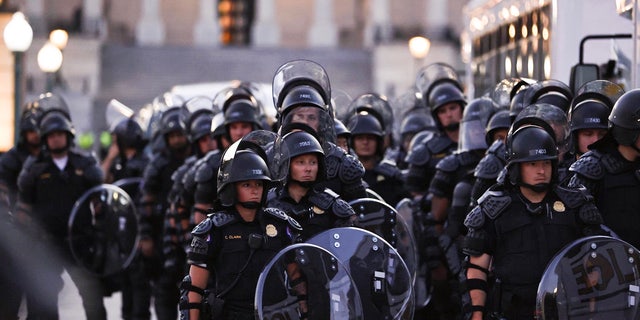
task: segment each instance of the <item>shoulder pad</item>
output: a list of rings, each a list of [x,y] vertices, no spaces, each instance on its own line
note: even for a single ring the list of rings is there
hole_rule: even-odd
[[[407,163],[420,166],[425,164],[429,161],[431,157],[431,153],[425,143],[420,143],[414,145],[409,151],[405,159]]]
[[[302,230],[302,226],[294,219],[289,216],[283,211],[277,208],[270,207],[268,208],[264,208],[264,212],[269,216],[288,222],[290,226],[297,230]]]
[[[25,159],[20,160],[20,156],[16,148],[13,148],[4,154],[0,156],[0,171],[5,172],[14,172],[18,173]]]
[[[445,172],[449,173],[454,172],[460,167],[460,163],[458,157],[459,154],[450,154],[445,157],[438,162],[435,169]]]
[[[208,162],[204,164],[197,168],[195,175],[195,181],[198,183],[203,183],[211,180],[215,178],[215,172],[217,168],[212,168],[210,163]]]
[[[476,206],[468,213],[464,221],[464,225],[468,228],[473,229],[477,229],[482,227],[485,223],[485,215],[480,207],[481,206]]]
[[[559,185],[555,187],[555,192],[560,199],[567,207],[572,208],[576,208],[593,199],[593,198],[588,192],[586,188],[582,186],[576,188],[572,188],[564,187]]]
[[[577,173],[589,179],[595,180],[599,180],[603,178],[605,173],[602,163],[600,161],[601,157],[600,153],[592,150],[586,153],[570,166],[569,171]]]
[[[501,161],[495,154],[487,153],[480,161],[476,167],[474,172],[474,176],[478,178],[485,179],[497,179],[500,172],[505,166],[506,163]]]
[[[183,177],[191,166],[192,165],[185,162],[173,172],[171,176],[171,180],[175,183],[177,182],[182,183],[182,179]]]
[[[222,211],[218,211],[220,212],[215,212],[210,215],[209,218],[216,227],[221,227],[236,221],[236,216],[232,214]]]
[[[345,201],[341,199],[335,199],[337,200],[333,203],[332,210],[335,215],[341,218],[346,218],[355,215],[355,212],[353,208]]]
[[[374,171],[387,177],[400,178],[402,173],[401,172],[393,162],[389,160],[382,160],[374,169]]]
[[[438,135],[432,139],[427,142],[427,147],[429,150],[431,154],[449,153],[451,147],[454,143],[447,137],[443,135]]]
[[[506,147],[503,141],[501,140],[495,140],[487,150],[487,154],[488,153],[494,154],[499,157],[504,158],[506,157]]]
[[[339,197],[335,192],[328,188],[326,188],[322,191],[315,191],[310,195],[309,200],[312,204],[320,208],[321,209],[326,210],[330,208],[331,206]]]
[[[494,188],[490,189],[478,199],[478,206],[480,206],[484,214],[486,214],[491,220],[495,219],[510,205],[511,201],[511,197],[502,190],[491,190]]]
[[[339,177],[341,181],[348,184],[357,182],[364,176],[365,170],[362,164],[359,160],[352,156],[348,154],[344,154],[340,167],[339,173]]]
[[[481,155],[477,152],[462,152],[457,154],[457,159],[461,166],[466,167],[475,167],[481,159]]]
[[[104,179],[104,174],[101,169],[98,165],[96,159],[92,156],[84,156],[80,154],[76,153],[69,153],[69,159],[72,163],[77,169],[81,169],[83,177],[95,185],[102,183]]]
[[[194,235],[198,235],[202,236],[207,234],[211,229],[213,227],[214,223],[211,219],[207,218],[201,222],[195,227],[194,228],[191,233]]]
[[[614,173],[618,173],[626,169],[628,165],[628,162],[624,161],[618,157],[614,156],[610,154],[603,154],[601,158],[601,163],[604,168],[607,172]]]

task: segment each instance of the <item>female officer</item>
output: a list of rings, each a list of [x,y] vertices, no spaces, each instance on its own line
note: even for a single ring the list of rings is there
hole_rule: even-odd
[[[218,173],[218,186],[217,191],[220,202],[219,209],[212,213],[192,231],[193,238],[188,255],[188,262],[190,266],[189,276],[185,277],[181,286],[181,319],[198,319],[202,310],[204,291],[212,272],[215,278],[215,286],[210,291],[215,297],[211,312],[219,314],[215,319],[254,319],[254,309],[253,305],[255,290],[259,275],[263,268],[278,251],[291,243],[293,232],[300,230],[300,225],[280,210],[264,207],[267,185],[271,180],[267,157],[265,153],[258,145],[243,138],[229,147],[224,153]]]

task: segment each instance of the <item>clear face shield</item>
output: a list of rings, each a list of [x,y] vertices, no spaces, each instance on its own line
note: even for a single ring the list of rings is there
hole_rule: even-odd
[[[458,152],[464,152],[474,150],[483,150],[488,148],[485,137],[485,124],[482,120],[478,119],[473,120],[461,122],[460,129],[460,134],[458,148]]]

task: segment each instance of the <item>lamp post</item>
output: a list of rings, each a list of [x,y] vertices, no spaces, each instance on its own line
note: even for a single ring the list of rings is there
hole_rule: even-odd
[[[15,12],[3,32],[4,41],[6,46],[14,55],[14,141],[16,146],[19,138],[20,112],[22,93],[22,72],[24,52],[30,47],[33,37],[33,30],[27,21],[23,13],[19,12]]]
[[[60,50],[64,57],[64,49],[66,48],[69,38],[68,32],[62,29],[56,29],[51,31],[49,35],[49,41]],[[54,85],[59,85],[66,89],[66,85],[64,82],[61,74],[62,66],[54,73]]]
[[[46,77],[46,85],[45,89],[47,93],[53,90],[55,73],[59,70],[62,64],[63,58],[62,51],[52,43],[48,41],[44,45],[39,51],[37,56],[37,60],[39,68],[45,73]]]
[[[408,45],[410,53],[414,59],[414,75],[417,73],[421,66],[423,59],[428,55],[430,48],[431,44],[430,40],[424,37],[420,36],[416,36],[409,39]]]

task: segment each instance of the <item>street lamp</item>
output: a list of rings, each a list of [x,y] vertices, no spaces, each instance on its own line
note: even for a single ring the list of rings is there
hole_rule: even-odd
[[[420,69],[422,61],[428,54],[430,49],[431,44],[430,40],[424,37],[420,36],[415,36],[410,39],[408,43],[410,53],[414,59],[414,75]]]
[[[14,55],[14,139],[16,146],[19,138],[20,111],[22,92],[22,77],[23,57],[24,53],[31,45],[33,37],[33,30],[27,21],[23,13],[19,12],[15,12],[3,32],[4,41],[6,46]]]
[[[62,64],[63,58],[62,51],[52,43],[48,41],[44,45],[39,51],[37,56],[37,60],[39,68],[45,73],[46,77],[46,86],[45,90],[49,92],[53,90],[54,80],[54,75],[60,68]]]

